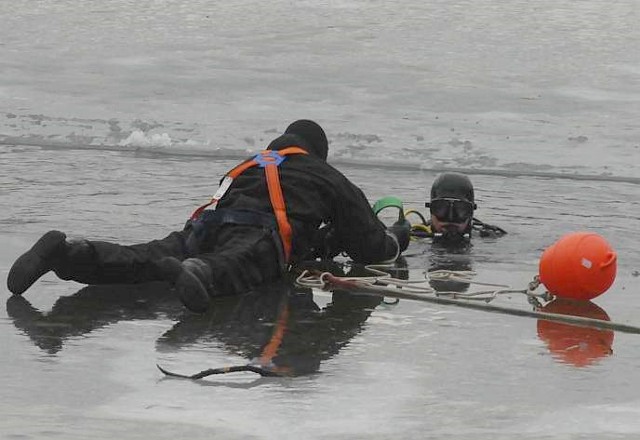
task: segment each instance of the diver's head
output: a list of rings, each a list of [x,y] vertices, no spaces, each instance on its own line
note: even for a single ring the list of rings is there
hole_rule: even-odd
[[[436,178],[431,188],[430,201],[424,205],[430,208],[432,229],[434,233],[434,237],[458,239],[470,237],[474,211],[476,207],[474,200],[474,191],[472,183],[466,175],[447,171]]]
[[[291,134],[299,136],[306,141],[306,145],[302,146],[310,153],[324,160],[327,160],[328,150],[328,141],[325,133],[321,126],[314,121],[302,119],[303,120],[298,120],[290,124],[285,131],[285,134]]]
[[[312,155],[326,161],[328,154],[328,141],[325,132],[316,122],[309,120],[297,120],[289,125],[283,134],[272,141],[267,148],[269,150],[279,150],[289,146],[295,145],[299,146],[307,151]]]

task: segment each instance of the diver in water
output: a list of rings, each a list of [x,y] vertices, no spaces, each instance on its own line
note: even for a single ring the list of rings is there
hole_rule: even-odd
[[[298,120],[289,125],[283,134],[272,141],[264,151],[240,164],[225,175],[212,200],[196,210],[181,231],[173,232],[163,239],[128,246],[108,242],[83,240],[68,241],[64,232],[50,231],[42,236],[31,249],[17,259],[10,270],[6,284],[12,293],[20,295],[47,272],[54,271],[59,278],[89,284],[138,283],[163,280],[173,285],[179,298],[188,309],[200,313],[208,309],[211,297],[243,293],[261,284],[279,279],[297,262],[345,253],[356,263],[370,263],[394,260],[407,248],[410,237],[410,224],[403,218],[387,228],[372,210],[363,192],[342,174],[327,163],[328,143],[324,130],[311,120]]]
[[[487,224],[474,217],[474,212],[477,207],[475,202],[474,189],[470,179],[464,174],[452,172],[447,172],[439,175],[432,184],[430,195],[430,201],[424,204],[430,209],[430,219],[426,220],[424,216],[417,211],[406,211],[406,215],[415,214],[420,217],[421,223],[412,225],[412,236],[424,238],[432,238],[434,243],[457,244],[469,243],[473,234],[477,234],[482,237],[497,237],[507,234],[505,230],[497,226]]]

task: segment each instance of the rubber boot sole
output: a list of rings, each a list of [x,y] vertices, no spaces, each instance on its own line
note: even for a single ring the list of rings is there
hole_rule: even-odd
[[[208,310],[210,303],[209,296],[206,289],[195,274],[186,268],[178,259],[171,257],[166,257],[156,264],[163,272],[163,277],[173,285],[178,297],[184,306],[191,311],[197,313],[203,313]]]
[[[59,231],[50,231],[45,234],[25,253],[16,260],[10,270],[7,279],[7,288],[14,294],[21,295],[42,276],[49,271],[53,269],[57,255],[63,248],[66,239],[66,235]]]

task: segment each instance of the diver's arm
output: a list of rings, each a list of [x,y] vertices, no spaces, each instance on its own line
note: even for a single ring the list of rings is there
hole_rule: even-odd
[[[370,263],[386,261],[396,259],[408,244],[408,233],[406,237],[406,243],[403,235],[400,244],[396,234],[402,230],[404,225],[397,225],[388,230],[386,226],[377,218],[363,192],[349,181],[347,187],[337,203],[335,215],[336,219],[334,223],[336,238],[342,249],[355,263]]]

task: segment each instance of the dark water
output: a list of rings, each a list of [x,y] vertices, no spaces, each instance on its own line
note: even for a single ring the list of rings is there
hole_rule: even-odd
[[[380,304],[374,299],[331,298],[330,293],[315,291],[313,297],[300,296],[293,307],[296,324],[283,347],[290,363],[301,369],[301,377],[275,379],[244,373],[213,377],[199,384],[163,378],[155,364],[189,374],[211,367],[246,363],[260,351],[272,329],[279,296],[275,287],[257,303],[250,299],[222,301],[213,313],[201,318],[186,313],[163,285],[88,287],[46,276],[21,298],[11,298],[4,287],[7,304],[0,312],[4,364],[1,431],[3,438],[167,438],[191,436],[195,438],[330,438],[444,438],[634,438],[638,431],[637,362],[640,339],[637,335],[587,330],[516,317],[402,300],[398,305]],[[10,263],[45,230],[56,228],[81,236],[132,243],[158,237],[182,225],[186,215],[212,192],[213,181],[236,161],[143,155],[127,152],[47,149],[6,145],[0,149],[2,249],[0,267],[4,280]],[[474,175],[480,208],[477,217],[508,229],[510,235],[498,240],[476,240],[470,253],[449,257],[463,268],[477,271],[476,280],[523,288],[537,272],[537,261],[542,250],[568,231],[593,230],[604,236],[619,254],[619,275],[609,292],[595,299],[591,311],[608,314],[610,320],[638,326],[637,272],[640,268],[633,232],[639,214],[636,183]],[[344,172],[374,200],[388,194],[401,195],[409,207],[419,209],[434,175],[430,173],[346,167]],[[416,278],[441,257],[425,242],[413,242],[406,257],[411,276]],[[495,301],[509,307],[528,308],[525,299],[515,295]]]

